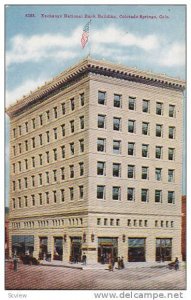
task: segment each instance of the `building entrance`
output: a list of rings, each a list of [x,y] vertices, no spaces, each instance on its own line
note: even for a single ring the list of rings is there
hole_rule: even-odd
[[[54,237],[54,260],[61,260],[62,262],[63,252],[63,238],[61,237]]]
[[[71,237],[71,243],[70,260],[72,262],[77,263],[81,261],[82,252],[81,248],[82,244],[82,238],[80,237]]]
[[[145,238],[129,238],[128,241],[128,261],[131,262],[144,262],[145,260]]]
[[[109,259],[113,259],[116,260],[118,255],[118,239],[116,238],[98,238],[98,262],[103,263],[101,264],[108,263],[109,263]]]
[[[171,261],[172,259],[172,239],[168,238],[157,238],[156,241],[156,261]]]

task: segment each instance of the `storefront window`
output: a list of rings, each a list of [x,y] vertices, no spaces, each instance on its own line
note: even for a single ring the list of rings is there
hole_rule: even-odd
[[[171,261],[172,259],[172,239],[170,238],[157,238],[156,241],[156,261]]]
[[[129,238],[128,241],[128,261],[131,262],[143,262],[145,261],[146,239],[144,238]]]

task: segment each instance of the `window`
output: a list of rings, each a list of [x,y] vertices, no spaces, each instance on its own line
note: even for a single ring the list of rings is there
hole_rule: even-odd
[[[99,185],[97,187],[97,199],[105,199],[105,186]]]
[[[35,185],[35,176],[33,174],[31,177],[31,182],[33,188]]]
[[[62,114],[65,115],[66,111],[66,107],[65,103],[62,103],[61,106],[62,110]]]
[[[171,226],[173,229],[174,225],[174,221],[171,221]]]
[[[168,148],[168,160],[175,160],[175,149],[173,148]]]
[[[28,181],[27,177],[24,177],[24,187],[27,188],[28,188]],[[32,178],[32,186],[34,186],[34,178]],[[34,176],[33,175],[33,177],[34,177]]]
[[[22,133],[22,128],[20,124],[19,126],[19,135],[23,134]]]
[[[72,112],[75,108],[75,105],[74,98],[73,98],[71,99],[70,100],[70,105]]]
[[[121,177],[121,164],[117,163],[113,163],[113,177]]]
[[[42,165],[42,154],[39,154],[39,164]]]
[[[97,218],[97,224],[98,226],[101,225],[101,218]]]
[[[71,133],[74,133],[74,120],[70,121],[70,129]]]
[[[64,138],[65,134],[65,124],[63,124],[62,126],[61,124],[62,135]]]
[[[13,136],[15,139],[16,135],[16,128],[13,128]]]
[[[161,227],[163,227],[164,223],[163,219],[162,221],[161,219]]]
[[[43,118],[42,114],[40,115],[39,116],[39,122],[42,127],[43,124]]]
[[[159,124],[156,124],[156,136],[158,137],[162,137],[162,128],[163,126]]]
[[[84,151],[84,139],[83,139],[79,140],[79,142],[80,152],[83,153]]]
[[[144,166],[142,168],[142,179],[148,180],[149,178],[149,176],[148,172],[149,168]]]
[[[74,165],[71,165],[69,166],[70,170],[70,178],[74,178]]]
[[[85,175],[84,174],[84,163],[82,161],[80,164],[79,162],[80,175],[81,176]]]
[[[121,200],[121,188],[119,186],[115,186],[114,188],[113,186],[112,193],[112,199],[115,200]]]
[[[35,165],[35,157],[30,158],[32,159],[32,166],[34,169]]]
[[[35,137],[33,137],[32,140],[32,147],[35,148]]]
[[[106,150],[106,139],[102,138],[98,138],[97,141],[97,151],[100,152],[105,152]]]
[[[19,172],[21,172],[22,168],[21,167],[21,161],[19,161],[18,164],[19,168]]]
[[[46,111],[46,116],[48,122],[50,119],[50,111],[48,111],[50,110]]]
[[[49,183],[49,172],[47,170],[46,175],[46,183],[50,184]]]
[[[147,122],[142,122],[142,134],[145,135],[149,135],[149,123]]]
[[[169,105],[169,117],[175,117],[175,105]]]
[[[59,190],[61,191],[61,201],[64,202],[65,200],[65,190],[63,189]]]
[[[46,197],[46,203],[49,204],[49,192],[47,192],[45,193]]]
[[[121,154],[121,141],[117,140],[113,140],[113,153],[117,154]]]
[[[18,187],[21,191],[21,179],[18,179]]]
[[[18,207],[21,208],[21,197],[18,197]]]
[[[32,128],[35,129],[36,125],[35,118],[33,118],[32,121]]]
[[[135,178],[135,166],[133,165],[128,165],[128,178]]]
[[[56,191],[53,191],[53,195],[54,203],[58,202],[57,201],[57,195]]]
[[[42,205],[42,193],[39,193],[39,204]]]
[[[166,227],[169,227],[169,221],[166,221]]]
[[[28,197],[26,196],[24,196],[25,201],[24,204],[25,202],[25,207],[29,206],[28,205]]]
[[[31,195],[32,205],[33,206],[35,206],[35,195]]]
[[[175,127],[169,127],[169,139],[175,139]]]
[[[98,104],[105,105],[106,99],[106,92],[98,91]]]
[[[42,174],[39,174],[39,185],[42,185]]]
[[[148,221],[146,220],[144,220],[144,226],[147,227],[148,225]]]
[[[121,129],[121,119],[116,117],[114,117],[113,120],[113,130],[120,131]]]
[[[134,201],[135,199],[135,189],[130,187],[127,189],[127,200],[130,201]]]
[[[156,146],[155,151],[155,157],[159,159],[163,158],[162,157],[162,146]]]
[[[162,191],[160,190],[155,190],[155,203],[162,203]]]
[[[128,120],[128,132],[131,133],[135,133],[135,121],[133,120]]]
[[[104,115],[98,115],[98,128],[106,128],[106,116]]]
[[[53,150],[54,159],[56,162],[57,158],[57,149],[56,148],[54,149]]]
[[[110,219],[110,226],[113,226],[114,224],[114,219]]]
[[[28,131],[28,122],[25,122],[25,130],[27,134]]]
[[[22,151],[21,143],[18,144],[19,152],[21,155]]]
[[[107,226],[108,222],[108,219],[104,218],[104,226]]]
[[[115,94],[114,95],[114,101],[113,106],[116,107],[121,107],[121,95]]]
[[[51,142],[50,141],[50,138],[49,131],[46,132],[47,139],[47,143]]]
[[[105,162],[99,162],[101,161],[97,162],[97,175],[101,175],[105,176],[106,175],[105,164],[106,166]]]
[[[54,107],[53,109],[54,113],[54,117],[56,120],[57,116],[58,118],[57,107]]]
[[[156,105],[156,114],[159,115],[163,115],[163,103],[157,102]]]
[[[81,116],[80,119],[80,129],[84,129],[84,116]]]
[[[175,192],[173,191],[168,191],[168,203],[173,204],[175,203]]]
[[[142,103],[142,111],[146,113],[149,113],[149,105],[150,103],[149,102],[151,101],[147,100],[143,100]]]
[[[144,202],[148,202],[149,198],[148,197],[148,189],[142,189],[141,192],[141,201]]]
[[[61,146],[62,157],[64,160],[65,156],[65,145],[63,146]]]
[[[128,155],[134,156],[135,154],[135,143],[129,142],[128,143]]]
[[[136,98],[134,97],[129,97],[128,106],[129,110],[135,110]]]
[[[84,106],[85,101],[83,100],[85,100],[84,93],[81,93],[80,96],[80,105],[83,106]]]
[[[116,219],[116,226],[120,226],[120,219]]]
[[[56,141],[57,137],[57,128],[54,128],[53,130],[54,134],[54,138]]]
[[[73,155],[74,155],[74,143],[70,143],[70,154]]]
[[[149,157],[149,145],[146,144],[142,144],[142,157]]]
[[[25,150],[28,151],[28,140],[25,140]]]
[[[82,199],[83,199],[84,195],[84,187],[83,186],[79,186],[79,198]]]
[[[65,180],[65,168],[63,166],[61,169],[61,180]]]
[[[131,219],[128,219],[127,222],[127,226],[129,226],[130,228],[131,224]]]
[[[25,159],[25,168],[27,171],[28,167],[28,159]]]
[[[168,172],[168,182],[174,182],[174,170],[173,169],[169,169]]]
[[[157,181],[161,181],[162,179],[162,169],[160,168],[156,168],[155,171],[155,178]]]
[[[57,170],[53,170],[53,177],[55,183],[57,180]]]
[[[49,151],[47,151],[46,154],[46,162],[49,163],[50,162]]]
[[[142,220],[139,220],[139,227],[142,227]]]
[[[74,200],[74,188],[72,187],[69,188],[70,194],[70,199],[71,201]]]
[[[16,185],[15,181],[12,181],[13,189],[14,192],[16,189]]]

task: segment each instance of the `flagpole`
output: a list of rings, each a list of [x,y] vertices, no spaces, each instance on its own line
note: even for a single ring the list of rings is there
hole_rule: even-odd
[[[89,50],[88,57],[91,57],[91,33],[90,35],[91,31],[91,27],[90,25],[89,28]],[[90,22],[90,24],[91,26],[91,20],[92,22],[91,18],[89,22]]]

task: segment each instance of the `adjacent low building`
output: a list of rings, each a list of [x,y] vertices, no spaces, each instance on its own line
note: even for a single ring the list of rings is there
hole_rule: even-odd
[[[109,257],[123,256],[125,261],[145,261],[150,262],[163,260],[169,261],[178,256],[181,260],[181,189],[182,167],[182,117],[184,81],[164,75],[152,73],[107,62],[87,58],[60,74],[51,81],[18,101],[7,109],[10,120],[10,237],[10,250],[19,254],[29,251],[38,259],[50,255],[55,259],[66,261],[79,259],[85,251],[88,261],[96,262],[108,261]]]

